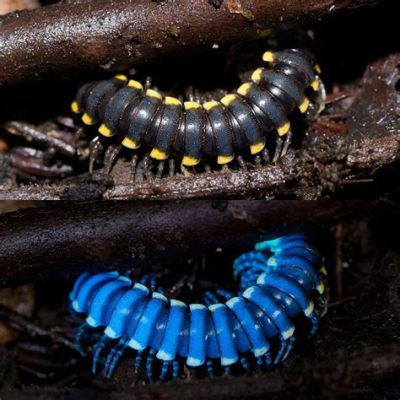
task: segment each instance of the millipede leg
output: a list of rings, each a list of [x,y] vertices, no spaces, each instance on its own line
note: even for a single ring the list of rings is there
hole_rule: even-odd
[[[216,291],[216,295],[217,294],[223,298],[223,299],[228,300],[233,297],[233,294],[230,292],[226,290],[221,289],[217,289]]]
[[[172,375],[173,375],[172,379],[175,380],[178,378],[179,372],[179,362],[176,360],[174,360],[172,364]]]
[[[151,349],[146,359],[146,373],[147,377],[151,382],[153,379],[153,373],[152,368],[156,352],[156,350],[155,349]]]
[[[101,353],[103,350],[111,340],[107,336],[103,336],[96,344],[93,349],[93,358],[92,369],[92,373],[95,374],[97,369],[97,365],[99,362]]]
[[[150,181],[153,179],[153,175],[151,169],[151,159],[149,155],[150,154],[146,154],[143,159],[143,165],[144,177],[145,179]]]
[[[165,165],[164,161],[159,161],[157,167],[156,178],[159,179],[162,177],[164,170]]]
[[[138,156],[139,155],[135,154],[132,156],[131,165],[131,182],[134,182],[136,179],[136,169],[138,161]]]
[[[240,168],[246,168],[246,164],[242,156],[240,154],[237,158],[237,162],[238,162]]]
[[[143,356],[143,352],[141,351],[142,352],[138,352],[136,356],[134,361],[134,365],[136,370],[139,370],[140,367],[142,362]]]
[[[110,351],[108,356],[106,360],[105,372],[104,374],[107,378],[111,377],[117,364],[117,363],[125,351],[127,342],[126,340],[121,340],[123,341],[118,342]]]
[[[269,153],[267,148],[264,148],[261,154],[263,162],[265,163],[263,164],[268,164],[270,162],[270,158]]]
[[[311,335],[314,335],[316,332],[318,328],[318,318],[315,312],[314,312],[309,316],[310,322],[311,320],[312,326],[310,332]]]
[[[98,157],[103,151],[103,145],[99,136],[96,136],[90,143],[89,147],[90,151],[89,164],[89,173],[91,174],[93,173],[94,165]]]
[[[293,347],[295,339],[293,338],[295,337],[292,337],[287,340],[287,344],[286,349],[283,355],[282,360],[285,360],[289,354]]]
[[[162,381],[164,381],[166,379],[166,375],[167,375],[169,369],[170,363],[169,361],[163,361],[160,375],[159,379]]]
[[[231,366],[225,366],[224,369],[224,373],[225,375],[229,375],[231,370]]]
[[[272,161],[274,164],[278,160],[281,154],[283,143],[283,141],[281,137],[278,137],[276,141],[275,151],[273,156]]]
[[[175,159],[172,157],[171,157],[168,162],[169,164],[168,171],[169,177],[170,177],[174,176],[175,172]]]
[[[82,354],[86,354],[85,353],[82,348],[82,342],[87,334],[87,333],[91,328],[87,323],[83,323],[78,329],[75,336],[75,344],[77,351],[78,351]]]
[[[257,154],[254,158],[254,162],[257,167],[261,166],[261,162],[262,160],[259,154]]]
[[[205,163],[204,166],[205,172],[208,173],[212,172],[212,170],[211,166],[207,163]]]
[[[244,370],[248,370],[249,368],[249,363],[247,358],[246,357],[242,357],[240,358],[240,362],[242,366],[242,367]]]
[[[152,82],[152,80],[150,76],[147,76],[145,80],[145,88],[146,90],[151,88]]]
[[[110,146],[107,150],[105,155],[104,168],[106,174],[109,174],[112,168],[116,158],[122,149],[122,145],[117,145],[115,146]]]
[[[286,351],[287,345],[287,341],[280,337],[281,345],[276,356],[274,361],[273,364],[278,364],[281,360]]]
[[[290,145],[292,137],[292,132],[293,131],[289,130],[286,135],[284,143],[280,157],[284,157],[286,154]]]
[[[264,356],[265,365],[268,367],[269,366],[272,364],[272,359],[270,354],[268,353],[267,352]]]
[[[207,360],[206,364],[207,368],[207,372],[210,377],[214,377],[214,370],[213,361],[211,360]]]
[[[319,83],[319,87],[315,94],[314,100],[318,107],[317,106],[316,114],[318,115],[325,109],[327,93],[326,95],[326,89],[324,84],[319,76],[316,76],[316,78]]]

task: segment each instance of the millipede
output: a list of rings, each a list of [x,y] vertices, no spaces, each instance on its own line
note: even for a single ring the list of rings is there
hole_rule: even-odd
[[[104,376],[111,377],[122,355],[130,350],[134,356],[134,369],[144,368],[149,381],[179,378],[184,368],[212,376],[219,373],[228,373],[234,370],[265,369],[286,359],[294,344],[297,330],[306,330],[312,336],[317,331],[319,319],[326,311],[328,293],[323,259],[304,234],[293,234],[257,243],[255,249],[240,256],[233,262],[233,275],[238,282],[239,291],[226,290],[222,288],[202,291],[202,302],[188,304],[178,299],[171,298],[150,273],[134,282],[127,276],[116,271],[93,274],[85,273],[78,277],[70,294],[70,304],[73,313],[87,317],[76,333],[77,346],[81,348],[83,342],[93,340],[93,374],[102,364]]]
[[[236,153],[254,155],[262,154],[269,148],[268,143],[275,143],[274,162],[286,153],[291,142],[292,132],[290,117],[296,112],[312,117],[323,102],[324,90],[319,75],[321,71],[311,47],[310,39],[305,32],[295,30],[282,33],[268,40],[269,49],[262,54],[263,65],[248,73],[240,86],[234,92],[225,91],[225,95],[220,98],[204,101],[191,95],[186,99],[163,95],[160,91],[120,73],[107,80],[85,83],[78,91],[75,99],[71,105],[72,112],[82,115],[82,121],[87,125],[97,125],[99,134],[93,139],[92,149],[96,148],[102,138],[116,137],[118,144],[112,154],[112,158],[116,157],[123,147],[134,151],[140,148],[148,148],[152,159],[162,162],[169,157],[179,159],[183,167],[193,167],[199,164],[203,158],[216,161],[217,165],[226,166],[234,160]],[[92,160],[96,155],[94,149]]]

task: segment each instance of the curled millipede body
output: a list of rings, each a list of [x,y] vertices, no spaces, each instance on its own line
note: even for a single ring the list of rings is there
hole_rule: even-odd
[[[214,159],[221,165],[226,165],[234,159],[236,153],[249,151],[253,155],[262,152],[271,138],[275,138],[276,146],[274,160],[286,152],[292,135],[290,120],[290,116],[296,109],[303,114],[310,113],[321,100],[323,90],[318,75],[320,71],[314,55],[309,46],[309,37],[300,31],[288,32],[269,42],[274,49],[263,53],[262,59],[265,65],[248,74],[249,78],[235,92],[225,94],[222,98],[203,102],[199,99],[189,98],[187,102],[171,96],[164,96],[159,92],[123,75],[117,75],[108,80],[88,83],[80,88],[74,101],[71,106],[73,113],[83,113],[82,121],[88,125],[99,125],[98,130],[102,137],[117,136],[119,142],[123,147],[133,150],[146,146],[150,149],[150,157],[160,161],[167,159],[170,155],[181,159],[181,164],[188,167],[198,165],[203,157]]]
[[[319,317],[326,311],[327,292],[325,276],[326,272],[320,255],[304,236],[295,234],[259,243],[254,251],[242,255],[233,263],[233,274],[239,282],[240,290],[236,293],[218,288],[212,291],[205,291],[202,295],[204,303],[187,304],[182,301],[170,298],[154,280],[148,287],[149,274],[136,283],[115,271],[91,275],[86,272],[78,278],[70,295],[71,306],[74,312],[86,316],[86,320],[77,333],[78,345],[100,331],[102,335],[93,347],[93,372],[96,372],[99,363],[104,364],[104,375],[110,377],[124,352],[130,350],[135,352],[135,368],[145,365],[148,380],[178,378],[184,365],[188,368],[213,375],[219,371],[229,372],[233,368],[250,369],[267,367],[286,358],[293,346],[299,318],[312,335],[317,331]]]

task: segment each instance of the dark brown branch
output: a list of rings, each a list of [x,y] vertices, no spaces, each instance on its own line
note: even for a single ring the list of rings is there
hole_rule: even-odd
[[[310,149],[305,149],[297,153],[295,157],[289,158],[286,162],[248,170],[215,174],[213,173],[196,175],[188,179],[182,176],[178,176],[157,181],[134,184],[116,185],[105,192],[103,196],[106,199],[164,199],[212,197],[264,196],[271,197],[284,194],[293,195],[297,194],[302,197],[315,199],[321,197],[324,191],[345,184],[364,176],[366,171],[373,171],[400,159],[400,133],[382,138],[369,138],[348,146],[340,136],[330,140],[321,139]],[[326,168],[326,159],[334,160],[333,165],[334,170]],[[313,181],[302,180],[301,176],[315,177]],[[346,181],[347,171],[352,170],[351,180]]]
[[[293,375],[298,376],[292,371],[287,372],[277,371],[265,373],[261,375],[241,376],[229,376],[211,381],[207,379],[148,386],[139,386],[132,389],[125,387],[121,390],[116,389],[110,392],[99,392],[96,397],[116,400],[161,398],[170,400],[190,398],[194,400],[207,399],[245,399],[264,398],[269,394],[273,394],[279,398],[310,398],[308,393],[318,393],[319,398],[337,398],[339,394],[347,393],[351,395],[353,388],[362,389],[362,383],[375,381],[400,372],[400,346],[396,344],[377,347],[366,347],[360,351],[349,353],[344,351],[340,356],[323,358],[312,365],[305,365],[311,373],[306,383],[301,379],[293,379]],[[48,390],[41,388],[39,392],[35,390],[15,391],[3,391],[7,399],[28,399],[40,397],[46,400],[61,398],[65,393],[58,390]],[[87,395],[87,389],[69,389],[68,395],[79,398]],[[317,375],[320,371],[328,372],[325,377]],[[324,390],[324,395],[329,397],[323,397],[320,390]],[[335,371],[330,370],[330,365]],[[289,392],[293,396],[288,396]]]
[[[75,343],[65,337],[54,332],[44,328],[34,323],[34,322],[22,315],[0,304],[0,321],[7,324],[20,331],[27,333],[32,336],[35,336],[49,339],[53,342],[64,346],[75,351],[76,349]]]
[[[219,8],[214,6],[207,1],[197,1],[187,0],[162,2],[143,0],[134,1],[130,0],[110,1],[66,2],[32,11],[26,11],[8,15],[0,20],[0,83],[11,84],[33,79],[58,76],[62,74],[92,70],[114,71],[164,59],[168,56],[176,57],[185,53],[209,49],[215,44],[221,45],[258,37],[270,32],[279,25],[297,23],[305,24],[318,21],[340,11],[378,3],[378,0],[317,1],[301,0],[287,0],[283,9],[281,0],[224,0]]]
[[[294,229],[306,229],[339,220],[357,211],[361,212],[372,206],[362,202],[351,201],[311,202],[285,201],[229,201],[225,202],[197,201],[143,204],[136,202],[110,202],[92,203],[66,203],[50,208],[27,210],[5,215],[0,218],[0,287],[38,279],[78,273],[85,270],[110,269],[155,263],[215,251],[217,247],[224,250],[244,248],[262,237],[285,233]]]

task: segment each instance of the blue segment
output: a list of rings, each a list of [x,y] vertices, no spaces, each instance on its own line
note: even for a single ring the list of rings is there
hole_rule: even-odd
[[[266,286],[275,288],[289,295],[292,299],[298,303],[301,308],[306,314],[308,316],[312,312],[313,308],[313,303],[310,301],[302,287],[296,282],[292,279],[284,276],[279,275],[274,273],[267,276],[263,274],[257,279],[257,284],[261,286]]]
[[[304,258],[313,264],[313,265],[318,266],[322,264],[322,258],[316,251],[309,249],[311,248],[298,247],[294,247],[292,248],[275,252],[275,256],[276,255],[295,256]]]
[[[72,307],[76,312],[80,313],[87,312],[90,306],[92,298],[97,291],[101,288],[102,284],[106,282],[111,280],[115,280],[118,276],[118,272],[107,272],[109,273],[104,273],[92,275],[81,284],[80,287],[75,296],[75,298],[72,302]]]
[[[190,317],[186,312],[185,314],[183,326],[181,331],[181,335],[178,348],[178,354],[182,357],[186,358],[188,354],[189,338],[190,327],[189,325]]]
[[[278,335],[279,334],[278,330],[276,326],[266,314],[255,304],[251,302],[246,302],[248,305],[250,309],[261,325],[263,329],[263,332],[267,338],[273,338],[273,337]]]
[[[272,296],[275,300],[276,301],[284,307],[287,313],[290,318],[294,318],[302,312],[302,310],[298,303],[290,296],[282,291],[272,287],[266,286],[265,291]]]
[[[208,308],[201,304],[190,304],[190,334],[188,342],[188,354],[186,364],[191,367],[197,367],[203,365],[205,361],[206,355],[206,340],[207,326]]]
[[[245,332],[244,331],[240,321],[238,320],[232,312],[229,312],[230,324],[232,328],[232,331],[236,349],[239,353],[243,353],[247,352],[251,350],[251,344]]]
[[[234,260],[233,269],[233,274],[236,279],[238,275],[245,269],[251,268],[252,269],[258,269],[262,271],[269,271],[268,264],[268,258],[262,252],[256,251],[252,251],[242,255]]]
[[[166,307],[168,303],[166,297],[154,291],[151,298],[147,304],[138,322],[135,330],[128,343],[128,346],[138,351],[143,351],[148,345],[151,339],[157,322],[161,314]]]
[[[243,293],[243,297],[247,298],[251,302],[255,304],[264,311],[277,327],[279,329],[280,333],[284,339],[288,338],[292,336],[294,332],[294,326],[286,314],[284,309],[278,304],[274,300],[271,296],[266,293],[263,289],[258,286],[252,286]]]
[[[166,361],[172,361],[176,357],[178,350],[179,341],[181,336],[185,321],[186,307],[185,303],[175,300],[171,300],[170,305],[169,317],[165,331],[164,337],[156,357],[161,360]]]
[[[273,251],[271,250],[280,246],[291,242],[297,240],[307,240],[306,236],[301,234],[295,234],[291,235],[288,235],[265,241],[257,243],[255,246],[255,250],[268,250]]]
[[[280,275],[287,276],[293,279],[303,287],[305,291],[309,293],[316,288],[312,279],[309,273],[303,269],[297,267],[295,266],[290,265],[286,266],[282,266],[275,272]]]
[[[111,338],[118,338],[124,335],[129,335],[129,327],[133,322],[131,319],[136,310],[143,308],[148,298],[149,292],[148,288],[140,284],[136,284],[121,297],[116,305],[111,317],[110,322],[104,332],[107,335]]]
[[[213,320],[209,311],[208,312],[207,317],[207,321],[206,348],[206,352],[207,358],[215,359],[220,357],[221,353],[220,352],[219,345],[217,340],[217,336]]]
[[[91,274],[87,273],[83,273],[77,278],[69,295],[69,298],[72,303],[76,298],[77,295],[80,290],[81,286],[85,280],[89,278]]]
[[[229,310],[224,304],[220,303],[218,304],[214,304],[209,307],[213,320],[217,336],[218,343],[221,354],[221,365],[226,366],[234,364],[238,360],[238,356],[233,337],[232,332],[232,328],[230,324]]]
[[[92,300],[86,321],[90,326],[95,327],[106,325],[109,323],[114,307],[131,283],[130,279],[120,276],[118,279],[105,283],[96,293]]]
[[[230,300],[226,303],[240,322],[243,329],[252,345],[252,350],[257,358],[258,357],[266,353],[269,349],[269,343],[265,336],[263,332],[262,326],[244,299],[240,297],[235,297]]]
[[[311,277],[313,281],[315,287],[319,287],[320,283],[320,279],[318,274],[313,267],[311,263],[303,258],[294,256],[288,256],[290,257],[282,256],[274,256],[268,260],[269,265],[274,266],[278,269],[282,266],[294,266],[302,269],[308,273]]]
[[[166,327],[167,325],[169,313],[168,310],[168,305],[167,307],[161,314],[158,320],[154,329],[153,335],[151,340],[150,343],[151,348],[157,350],[160,348]]]

